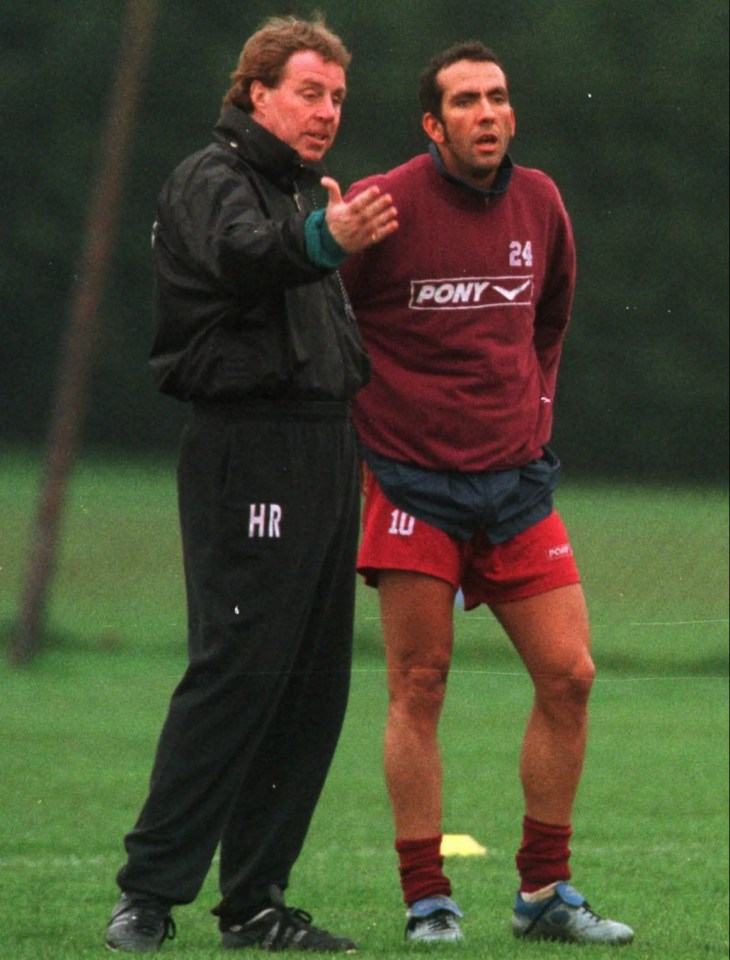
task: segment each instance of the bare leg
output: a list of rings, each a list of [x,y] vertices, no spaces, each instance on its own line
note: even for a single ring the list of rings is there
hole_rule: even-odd
[[[585,756],[588,722],[588,700],[595,672],[590,653],[588,613],[580,584],[557,589],[528,599],[494,605],[493,610],[521,657],[534,683],[535,697],[523,744],[520,771],[528,817],[548,824],[569,825]]]
[[[387,658],[389,705],[385,736],[384,762],[386,782],[391,801],[397,837],[402,840],[427,838],[440,834],[442,827],[442,772],[437,730],[444,700],[453,644],[453,588],[444,581],[423,574],[403,571],[385,571],[380,574],[378,587]]]

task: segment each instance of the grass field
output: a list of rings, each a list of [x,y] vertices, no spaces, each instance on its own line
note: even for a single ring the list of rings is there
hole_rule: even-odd
[[[632,924],[638,938],[621,956],[659,960],[697,960],[728,955],[728,868],[727,499],[725,491],[572,484],[565,482],[557,501],[571,531],[591,606],[598,677],[592,701],[592,738],[575,820],[573,876],[597,909]],[[113,876],[123,860],[121,842],[144,797],[156,736],[183,663],[183,599],[172,466],[85,461],[76,469],[69,493],[60,560],[51,600],[46,651],[30,666],[13,669],[0,659],[0,960],[77,960],[105,955],[102,932],[117,893]],[[532,692],[519,663],[487,612],[457,613],[457,647],[443,727],[447,832],[470,834],[488,848],[487,857],[452,858],[447,862],[457,898],[466,912],[467,945],[457,955],[477,959],[588,957],[594,949],[514,942],[508,930],[521,811],[516,755]],[[313,912],[316,922],[360,940],[362,957],[392,960],[435,952],[404,945],[390,817],[379,766],[385,700],[383,660],[373,592],[359,594],[356,658],[351,706],[337,757],[290,890],[289,901]],[[6,648],[27,564],[28,535],[39,484],[39,463],[30,457],[4,455],[0,467],[0,635]],[[177,910],[178,938],[161,955],[191,960],[221,956],[210,908],[217,900],[214,869],[196,904]]]

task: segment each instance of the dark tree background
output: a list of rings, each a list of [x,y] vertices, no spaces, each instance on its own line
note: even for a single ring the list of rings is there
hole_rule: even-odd
[[[541,168],[557,180],[574,222],[579,251],[579,289],[561,376],[554,443],[571,474],[633,480],[724,482],[727,470],[728,244],[728,10],[725,0],[518,0],[499,5],[451,0],[322,0],[316,4],[354,52],[345,120],[327,165],[344,186],[368,173],[386,169],[424,149],[416,94],[417,76],[430,56],[455,41],[477,37],[496,49],[507,64],[519,128],[512,152],[516,162]],[[125,3],[117,0],[38,0],[24,4],[0,0],[0,325],[0,442],[3,446],[43,444],[69,297],[76,271],[118,47]],[[292,12],[310,15],[315,3],[163,0],[153,62],[143,93],[123,221],[104,303],[101,340],[85,431],[85,447],[126,454],[172,454],[186,410],[155,393],[145,365],[152,332],[149,234],[157,192],[176,162],[206,142],[243,41],[267,15]]]

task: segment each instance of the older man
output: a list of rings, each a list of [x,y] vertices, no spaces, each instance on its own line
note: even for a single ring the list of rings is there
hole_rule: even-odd
[[[160,390],[192,405],[192,416],[181,443],[178,483],[187,595],[189,666],[173,696],[158,745],[149,794],[134,829],[126,837],[127,862],[117,876],[122,895],[106,931],[107,946],[129,952],[152,952],[175,933],[171,908],[196,898],[219,843],[221,900],[216,909],[224,948],[349,952],[354,941],[313,926],[310,914],[286,907],[283,896],[327,774],[341,728],[349,688],[359,499],[357,450],[349,413],[350,401],[368,378],[368,363],[336,268],[350,255],[385,238],[398,227],[391,199],[375,187],[346,204],[334,179],[321,180],[329,192],[327,208],[311,211],[308,191],[322,177],[316,166],[335,140],[345,97],[349,52],[323,22],[274,17],[245,44],[211,144],[179,165],[161,192],[154,231],[157,331],[150,362]]]

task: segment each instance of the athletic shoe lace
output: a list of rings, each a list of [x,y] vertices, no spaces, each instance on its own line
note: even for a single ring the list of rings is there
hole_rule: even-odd
[[[554,898],[547,901],[542,909],[533,917],[526,930],[526,933],[530,933],[543,918],[547,914],[555,907],[557,900]],[[596,924],[602,922],[604,918],[591,909],[590,905],[585,899],[580,906],[570,908],[574,911],[585,915],[592,923]]]
[[[591,920],[595,922],[601,922],[604,918],[600,915],[593,911],[588,902],[584,902],[579,909],[590,917]]]
[[[266,939],[268,949],[286,948],[292,943],[312,949],[320,948],[325,949],[332,945],[333,941],[340,940],[327,931],[313,926],[311,914],[298,908],[289,907],[284,903],[283,898],[276,888],[272,888],[271,893],[272,904],[278,918]]]
[[[443,910],[439,910],[421,921],[428,929],[431,933],[448,932],[453,932],[459,929],[453,915],[449,911]]]
[[[144,936],[152,938],[158,936],[161,920],[163,924],[163,931],[161,942],[167,939],[172,940],[176,937],[176,926],[171,914],[161,917],[159,906],[151,903],[135,902],[130,912],[135,916],[135,928]]]

